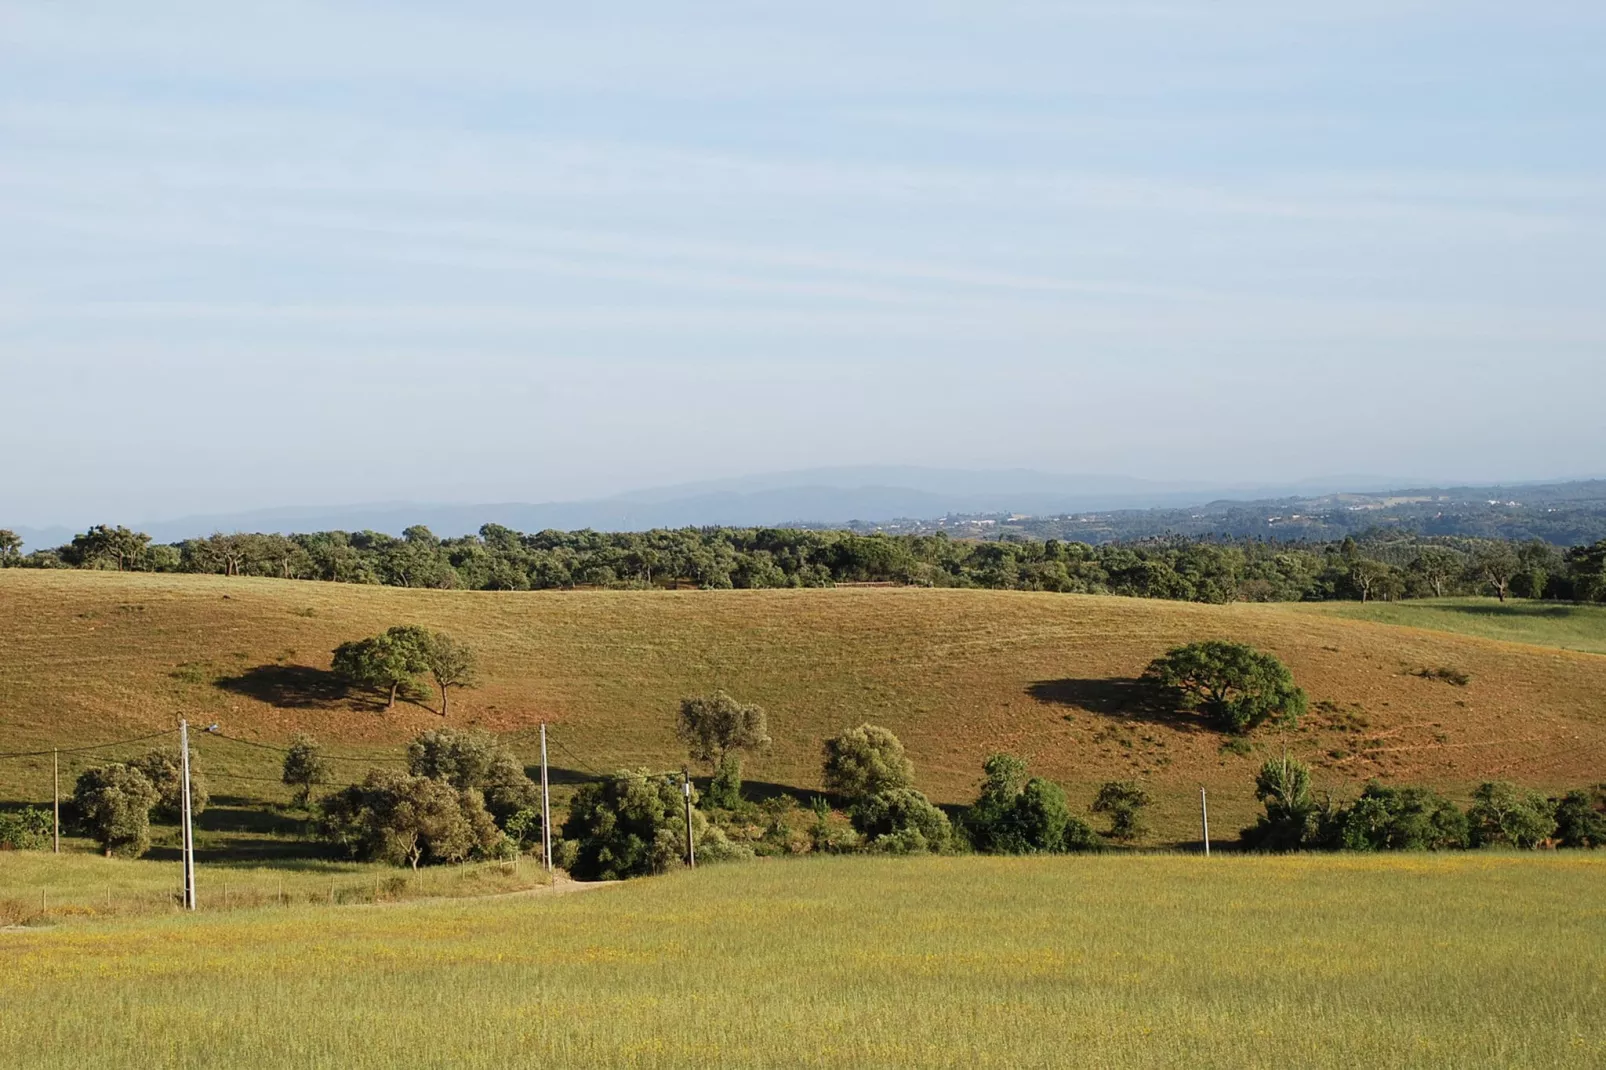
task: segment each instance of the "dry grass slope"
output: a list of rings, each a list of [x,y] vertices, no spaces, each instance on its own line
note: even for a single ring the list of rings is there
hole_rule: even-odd
[[[1251,642],[1284,657],[1318,706],[1306,727],[1286,740],[1290,751],[1318,762],[1320,784],[1346,792],[1372,777],[1435,784],[1457,793],[1486,777],[1508,777],[1548,789],[1606,778],[1606,658],[1261,605],[1217,607],[1114,598],[909,589],[725,592],[438,592],[212,577],[6,570],[0,574],[0,743],[6,751],[80,743],[169,726],[180,713],[248,738],[277,741],[303,729],[351,751],[389,749],[441,719],[423,703],[384,713],[366,696],[342,696],[326,672],[334,645],[403,622],[449,630],[480,648],[484,685],[453,704],[453,723],[479,723],[505,734],[553,721],[554,764],[679,766],[671,714],[679,697],[720,686],[768,708],[775,747],[748,768],[752,780],[815,787],[820,740],[843,726],[869,719],[892,727],[909,746],[923,788],[941,802],[968,801],[986,753],[1006,748],[1087,799],[1102,780],[1137,776],[1156,791],[1161,831],[1188,840],[1198,785],[1210,787],[1223,832],[1231,833],[1254,809],[1249,780],[1260,757],[1223,755],[1216,735],[1196,730],[1190,720],[1134,703],[1129,682],[1153,656],[1182,641],[1218,636]],[[200,742],[217,791],[280,798],[273,755],[210,739]],[[49,762],[0,762],[0,799],[48,798]],[[1417,674],[1442,667],[1471,674],[1465,687]],[[1271,732],[1256,740],[1261,752],[1279,749],[1283,739]]]

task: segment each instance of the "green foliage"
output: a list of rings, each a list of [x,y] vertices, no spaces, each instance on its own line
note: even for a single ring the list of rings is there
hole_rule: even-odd
[[[1371,783],[1354,803],[1331,816],[1328,837],[1334,847],[1357,851],[1462,849],[1469,844],[1468,818],[1449,800],[1425,788],[1397,788]]]
[[[736,752],[728,752],[721,758],[704,799],[708,806],[724,809],[735,809],[741,805],[742,764],[740,754]]]
[[[108,857],[138,858],[150,847],[150,810],[160,801],[161,793],[139,769],[131,765],[114,763],[85,770],[77,779],[72,799],[80,822]]]
[[[984,762],[984,780],[976,803],[966,810],[962,823],[974,849],[985,853],[1006,854],[1056,853],[1096,848],[1098,840],[1086,823],[1071,814],[1063,790],[1048,780],[1026,777],[1027,763],[1013,756],[997,752]]]
[[[921,793],[910,788],[894,788],[859,800],[850,810],[850,819],[856,831],[863,837],[871,850],[898,854],[939,853],[952,849],[952,828],[946,816]]]
[[[444,780],[460,791],[474,789],[481,791],[488,809],[500,821],[504,822],[522,809],[540,807],[539,787],[531,780],[514,754],[493,735],[480,729],[456,729],[444,727],[421,732],[408,746],[408,765],[410,774]]]
[[[766,716],[759,706],[739,702],[720,689],[708,696],[686,698],[681,701],[676,727],[677,736],[687,747],[689,756],[694,760],[710,762],[713,767],[719,767],[731,751],[760,751],[770,745]]]
[[[0,529],[0,568],[13,567],[21,563],[22,559],[21,550],[23,546],[23,540],[14,532],[7,529]]]
[[[449,688],[465,688],[474,686],[477,678],[477,655],[471,647],[444,632],[425,632],[415,640],[423,666],[435,682],[441,697],[441,717],[447,717],[449,710]]]
[[[478,789],[459,790],[443,779],[385,771],[370,773],[361,784],[350,786],[324,800],[319,825],[319,835],[352,858],[418,867],[424,863],[453,863],[475,858],[505,857],[512,847],[497,827]]]
[[[175,822],[180,821],[182,808],[182,771],[181,758],[177,748],[161,748],[153,751],[128,763],[133,768],[138,769],[157,790],[159,795],[154,815],[162,821]],[[206,808],[210,798],[207,783],[199,768],[196,753],[192,747],[190,755],[191,815],[200,815]]]
[[[890,791],[913,787],[914,769],[901,743],[891,731],[883,727],[867,723],[845,731],[824,741],[824,762],[823,777],[826,787],[852,803]]]
[[[1200,709],[1212,724],[1224,731],[1242,734],[1273,717],[1286,726],[1295,725],[1308,707],[1304,691],[1295,685],[1291,672],[1279,659],[1245,644],[1221,641],[1204,641],[1174,648],[1148,666],[1145,677],[1177,692],[1184,707]]]
[[[1130,843],[1140,839],[1148,830],[1143,821],[1142,811],[1154,802],[1152,796],[1135,781],[1111,781],[1102,786],[1091,808],[1094,813],[1105,813],[1110,816],[1111,824],[1110,837],[1120,842]]]
[[[411,629],[393,628],[383,634],[341,644],[333,653],[332,670],[355,685],[373,688],[388,693],[387,708],[393,708],[399,693],[416,685],[417,676],[427,669]]]
[[[292,737],[282,765],[281,781],[288,786],[297,787],[296,804],[307,806],[313,786],[328,782],[331,775],[331,767],[329,761],[323,757],[322,750],[317,741],[307,734],[299,733]]]
[[[1606,784],[1593,789],[1571,791],[1555,802],[1556,838],[1559,846],[1566,848],[1595,848],[1606,846]]]
[[[1473,805],[1467,813],[1472,846],[1505,845],[1523,849],[1536,849],[1556,831],[1554,805],[1540,793],[1521,790],[1507,781],[1485,782],[1473,794]]]
[[[671,778],[637,770],[622,771],[610,778],[582,786],[571,800],[568,817],[562,828],[564,865],[575,878],[583,880],[614,880],[663,872],[684,862],[686,823],[682,787]],[[721,831],[710,826],[705,815],[694,807],[698,798],[693,790],[692,835],[700,863],[751,858],[751,850],[733,845]]]
[[[39,808],[25,807],[15,811],[0,811],[0,850],[40,850],[51,846],[53,833],[53,818],[50,812]]]
[[[151,541],[151,536],[120,526],[95,525],[84,533],[75,536],[70,544],[57,552],[65,563],[78,568],[132,570],[144,567],[147,549]]]
[[[1322,807],[1312,798],[1310,769],[1303,762],[1285,757],[1269,759],[1262,766],[1256,778],[1256,798],[1263,804],[1265,811],[1255,825],[1242,831],[1241,838],[1247,847],[1261,851],[1284,852],[1319,846],[1322,842]]]

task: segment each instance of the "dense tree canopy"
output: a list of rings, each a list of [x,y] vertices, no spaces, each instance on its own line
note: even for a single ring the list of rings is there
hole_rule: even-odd
[[[1153,537],[1095,545],[1053,538],[955,539],[945,533],[896,535],[855,531],[772,528],[695,528],[626,533],[542,531],[531,535],[488,523],[475,535],[442,539],[418,526],[399,537],[369,531],[298,534],[220,534],[162,547],[125,528],[96,526],[63,547],[23,555],[0,540],[0,565],[140,569],[419,587],[480,589],[809,587],[864,582],[1124,595],[1204,602],[1414,598],[1483,593],[1598,601],[1606,598],[1606,543],[1564,552],[1542,541],[1513,542],[1448,535],[1416,535],[1383,529],[1333,542]]]
[[[1146,670],[1145,677],[1177,692],[1184,706],[1200,710],[1217,728],[1242,734],[1273,717],[1291,726],[1304,714],[1307,704],[1305,693],[1294,682],[1291,671],[1276,657],[1239,642],[1205,641],[1178,647],[1152,662]]]

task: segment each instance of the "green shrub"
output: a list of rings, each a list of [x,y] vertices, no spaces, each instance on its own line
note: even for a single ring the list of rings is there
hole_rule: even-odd
[[[375,771],[360,784],[350,786],[324,800],[318,828],[321,836],[350,857],[413,867],[426,863],[453,863],[475,858],[498,858],[510,856],[514,846],[497,827],[478,789],[459,790],[446,780],[391,771]]]
[[[323,757],[321,748],[311,736],[298,733],[291,740],[282,765],[281,782],[296,789],[295,802],[302,807],[308,804],[314,786],[328,781],[331,773],[330,763]]]
[[[1256,778],[1256,796],[1266,810],[1254,826],[1241,831],[1241,840],[1250,849],[1274,852],[1285,852],[1320,846],[1324,838],[1322,807],[1312,798],[1310,769],[1305,764],[1286,757],[1279,759],[1268,759],[1262,766]]]
[[[503,827],[512,816],[523,809],[538,809],[540,805],[539,786],[531,780],[514,754],[493,735],[482,730],[443,727],[422,732],[408,746],[408,762],[410,774],[444,780],[460,791],[476,789],[482,793],[485,806]]]
[[[1569,792],[1555,803],[1556,836],[1559,846],[1567,848],[1594,848],[1606,846],[1606,784],[1590,790],[1577,790]]]
[[[1109,814],[1111,821],[1110,837],[1121,842],[1134,842],[1148,831],[1142,819],[1142,810],[1153,803],[1152,796],[1134,781],[1111,781],[1103,785],[1092,806],[1092,812]]]
[[[1241,734],[1272,718],[1286,725],[1295,725],[1308,707],[1306,695],[1294,682],[1292,673],[1279,659],[1245,644],[1220,641],[1205,641],[1174,648],[1148,665],[1144,678],[1174,691],[1182,707],[1200,710],[1209,722],[1224,731]]]
[[[160,800],[160,792],[140,770],[130,765],[115,763],[85,770],[77,779],[73,796],[75,809],[84,828],[97,842],[107,857],[140,858],[150,847],[150,811]]]
[[[1425,788],[1393,788],[1372,782],[1355,802],[1331,817],[1329,838],[1334,846],[1357,851],[1462,849],[1469,844],[1469,830],[1466,815],[1445,797]]]
[[[872,850],[886,850],[895,853],[947,852],[952,846],[952,830],[948,818],[921,793],[908,787],[889,790],[859,801],[850,811],[851,822]]]
[[[825,740],[823,777],[826,787],[852,803],[888,791],[913,787],[914,771],[901,743],[889,729],[867,723]]]
[[[984,763],[984,781],[977,801],[964,814],[963,826],[974,848],[983,852],[1001,854],[1056,853],[1091,849],[1097,846],[1097,838],[1085,822],[1071,814],[1063,790],[1051,782],[1037,778],[1026,779],[1026,762],[1006,754],[993,754]]]
[[[725,753],[718,763],[715,774],[711,780],[704,800],[709,806],[730,810],[735,809],[741,805],[741,755],[733,751]]]
[[[579,880],[614,880],[663,872],[684,862],[686,827],[682,787],[671,778],[637,770],[620,772],[606,780],[583,785],[572,798],[568,817],[562,828],[564,867]],[[692,834],[699,860],[711,862],[752,858],[751,850],[732,843],[722,831],[710,827],[706,815],[694,808],[692,812]]]
[[[1473,846],[1507,845],[1523,849],[1536,849],[1556,831],[1555,809],[1552,803],[1537,792],[1522,790],[1507,782],[1485,782],[1474,793],[1474,802],[1467,814]]]
[[[51,845],[53,837],[53,819],[50,812],[39,808],[27,807],[19,810],[0,812],[0,850],[40,850]]]
[[[177,822],[181,819],[182,803],[182,758],[177,748],[161,748],[153,751],[128,763],[130,767],[138,769],[157,790],[159,798],[154,810],[155,817],[165,822]],[[191,815],[199,815],[206,809],[210,797],[206,781],[199,768],[196,753],[192,747],[190,754]]]

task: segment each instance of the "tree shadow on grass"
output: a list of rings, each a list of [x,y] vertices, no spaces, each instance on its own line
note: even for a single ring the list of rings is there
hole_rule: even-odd
[[[1177,730],[1189,732],[1202,730],[1197,715],[1178,709],[1174,696],[1165,688],[1142,678],[1068,679],[1035,682],[1027,687],[1027,694],[1044,704],[1064,706],[1103,716],[1165,725]]]
[[[346,680],[331,671],[300,665],[267,664],[245,669],[237,675],[217,678],[214,685],[220,689],[245,696],[282,708],[317,708],[324,709],[355,705],[359,700]],[[372,696],[362,695],[361,700]]]

